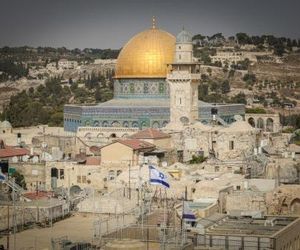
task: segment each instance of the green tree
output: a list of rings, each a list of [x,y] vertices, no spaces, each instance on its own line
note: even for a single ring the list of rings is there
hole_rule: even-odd
[[[97,102],[101,102],[102,101],[102,97],[100,87],[97,87],[95,93],[95,99]]]
[[[10,176],[15,179],[15,183],[22,187],[22,188],[26,190],[27,188],[26,189],[26,184],[24,176],[17,171],[16,171]]]
[[[226,80],[222,82],[221,87],[222,94],[226,94],[230,92],[230,84],[228,80]]]

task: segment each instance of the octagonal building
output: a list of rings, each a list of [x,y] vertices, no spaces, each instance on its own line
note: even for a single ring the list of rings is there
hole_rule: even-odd
[[[106,102],[93,105],[65,105],[64,110],[64,127],[65,131],[76,132],[78,127],[127,127],[144,128],[148,127],[159,128],[166,126],[170,120],[170,111],[169,88],[166,78],[169,69],[167,65],[170,65],[174,60],[176,42],[182,41],[184,36],[184,40],[189,39],[191,42],[192,37],[187,37],[188,32],[180,32],[176,38],[171,34],[156,27],[154,21],[152,27],[139,33],[130,39],[120,52],[117,61],[114,82],[114,98]],[[208,123],[212,118],[212,108],[216,112],[222,121],[229,123],[234,122],[234,115],[240,115],[244,116],[245,109],[243,104],[211,104],[199,101],[199,119],[204,123]]]

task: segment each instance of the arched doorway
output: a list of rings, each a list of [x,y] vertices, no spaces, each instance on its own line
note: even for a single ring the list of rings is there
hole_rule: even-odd
[[[248,122],[251,126],[255,128],[255,121],[253,117],[250,117],[248,120]]]
[[[108,137],[111,138],[116,138],[117,137],[115,133],[113,133]]]
[[[274,122],[272,118],[267,118],[266,123],[266,131],[269,132],[273,132],[274,130]]]
[[[291,213],[300,215],[300,199],[298,198],[294,199],[291,203],[290,208]]]
[[[262,129],[260,130],[264,130],[264,120],[262,118],[258,118],[257,121],[257,128]]]

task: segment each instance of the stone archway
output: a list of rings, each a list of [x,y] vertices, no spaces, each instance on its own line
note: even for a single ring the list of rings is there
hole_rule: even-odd
[[[91,133],[87,132],[89,133],[86,133],[84,137],[90,139],[91,137]]]
[[[121,126],[120,122],[116,121],[113,121],[111,126],[114,127],[121,127]]]
[[[162,127],[165,127],[168,123],[168,121],[164,121],[162,125]]]
[[[99,127],[100,123],[99,121],[94,121],[94,127]]]
[[[248,122],[251,126],[255,128],[256,127],[255,124],[255,119],[252,117],[251,116],[248,120]]]
[[[262,118],[258,118],[257,121],[257,126],[256,127],[262,130],[264,130],[265,126],[264,121]]]
[[[129,127],[129,122],[128,121],[124,121],[123,123],[123,127]]]
[[[160,127],[159,122],[156,121],[152,123],[152,128],[159,128]]]
[[[115,133],[113,133],[108,137],[111,138],[116,138],[117,137]]]
[[[134,127],[134,128],[139,126],[138,122],[134,121],[133,123],[132,121],[132,127]]]
[[[272,118],[267,118],[266,123],[266,131],[269,132],[273,132],[274,130],[274,122]]]
[[[300,216],[300,199],[298,198],[297,198],[293,200],[290,205],[290,210],[292,214],[299,214]]]

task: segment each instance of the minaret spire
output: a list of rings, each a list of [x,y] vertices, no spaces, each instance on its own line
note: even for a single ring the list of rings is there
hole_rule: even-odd
[[[154,15],[152,18],[152,29],[156,29],[156,18]]]

